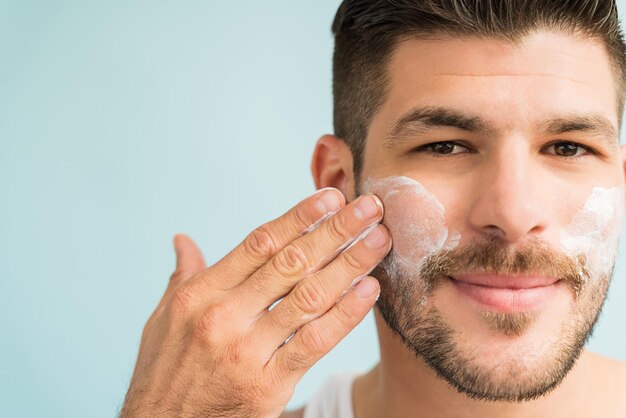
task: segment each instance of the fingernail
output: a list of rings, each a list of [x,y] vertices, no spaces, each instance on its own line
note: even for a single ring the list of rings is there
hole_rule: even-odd
[[[379,213],[379,206],[376,200],[377,198],[371,195],[361,197],[354,208],[354,214],[357,219],[365,221],[371,219],[375,218]]]
[[[355,290],[356,294],[362,299],[368,298],[376,292],[376,288],[374,284],[372,279],[366,277],[362,280],[356,285]]]
[[[363,240],[366,245],[371,249],[377,249],[383,247],[386,243],[386,235],[381,231],[380,227],[375,227]]]
[[[341,206],[341,200],[337,193],[337,192],[328,190],[322,193],[318,198],[315,204],[316,207],[320,213],[324,214],[337,211]]]

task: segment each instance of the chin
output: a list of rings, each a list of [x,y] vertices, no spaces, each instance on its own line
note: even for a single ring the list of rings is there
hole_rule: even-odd
[[[492,325],[486,324],[480,313],[466,317],[460,324],[440,312],[435,311],[421,330],[422,336],[428,334],[428,340],[412,339],[409,343],[415,354],[423,360],[442,378],[458,391],[474,399],[492,401],[521,402],[540,398],[557,387],[572,369],[581,353],[587,338],[587,330],[568,322],[563,316],[550,316],[546,312],[538,313],[523,329],[513,333],[494,329]]]
[[[481,303],[461,293],[449,282],[444,282],[418,304],[412,304],[410,309],[401,309],[401,304],[383,304],[381,313],[389,325],[402,339],[405,344],[415,355],[423,360],[442,378],[458,391],[472,398],[493,401],[519,402],[540,398],[558,386],[573,367],[590,335],[597,320],[600,306],[596,305],[593,310],[580,308],[593,306],[590,300],[574,301],[573,293],[565,286],[557,284],[549,300],[530,309],[502,309]]]

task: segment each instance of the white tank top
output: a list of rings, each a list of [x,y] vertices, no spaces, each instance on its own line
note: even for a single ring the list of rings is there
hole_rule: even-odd
[[[304,411],[303,418],[354,418],[352,402],[352,386],[354,379],[360,374],[355,372],[346,372],[331,377],[325,383],[311,399],[305,407]]]

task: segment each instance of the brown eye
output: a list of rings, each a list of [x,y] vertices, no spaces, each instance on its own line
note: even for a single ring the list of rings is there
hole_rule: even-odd
[[[579,149],[579,147],[573,144],[567,143],[563,143],[555,145],[555,150],[557,154],[557,155],[566,156],[572,156],[576,155]]]
[[[414,153],[422,153],[430,156],[434,158],[441,157],[445,157],[449,156],[452,157],[473,152],[468,146],[456,141],[441,141],[439,142],[435,142],[422,145],[413,150]]]
[[[578,157],[589,153],[587,148],[576,143],[568,142],[559,142],[554,144],[549,148],[553,148],[554,150],[553,154],[562,157]]]
[[[453,152],[455,145],[451,143],[447,142],[443,142],[441,143],[436,143],[431,145],[431,148],[432,152],[440,154],[449,154]]]

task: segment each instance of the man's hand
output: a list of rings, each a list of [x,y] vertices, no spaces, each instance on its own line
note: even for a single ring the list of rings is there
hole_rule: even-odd
[[[163,297],[144,328],[137,363],[120,417],[278,417],[291,397],[296,384],[310,367],[328,352],[362,320],[375,302],[379,293],[378,281],[367,275],[391,249],[388,230],[379,223],[382,217],[382,204],[374,195],[365,195],[346,205],[343,195],[335,189],[325,189],[306,199],[281,217],[256,229],[238,246],[216,264],[207,269],[200,251],[190,238],[179,234],[174,241],[177,258],[177,266]],[[376,225],[364,239],[351,243],[372,225]],[[364,278],[355,285],[355,279]]]

